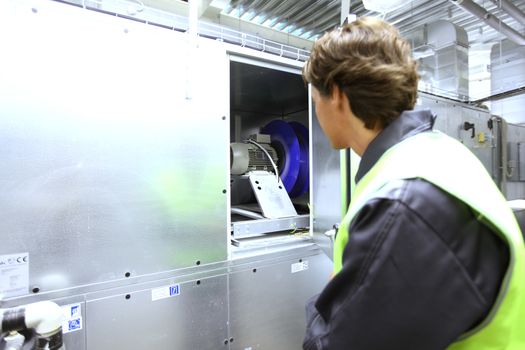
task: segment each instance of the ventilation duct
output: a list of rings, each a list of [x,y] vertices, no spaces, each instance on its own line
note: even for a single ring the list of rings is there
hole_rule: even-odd
[[[407,39],[412,43],[414,57],[419,60],[420,89],[432,93],[462,100],[467,100],[469,95],[468,86],[468,36],[464,29],[444,20],[441,20],[425,25],[406,35]]]
[[[488,25],[495,29],[497,31],[501,33],[514,42],[519,45],[525,45],[525,37],[520,33],[503,22],[498,18],[490,13],[484,8],[477,4],[471,0],[448,0],[451,2],[480,19]]]
[[[493,46],[491,52],[491,95],[500,95],[525,89],[525,46],[520,46],[508,40],[504,40]],[[491,112],[502,117],[507,121],[511,123],[525,123],[525,113],[524,109],[525,103],[525,91],[520,94],[507,97],[491,102]]]
[[[518,21],[521,25],[525,26],[525,14],[515,5],[508,0],[491,0],[494,4],[502,9],[511,16]]]

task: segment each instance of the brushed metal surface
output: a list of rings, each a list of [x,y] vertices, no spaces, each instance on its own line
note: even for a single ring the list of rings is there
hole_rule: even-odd
[[[349,184],[350,179],[341,179],[340,167],[340,152],[332,148],[327,138],[324,134],[315,115],[314,105],[310,102],[311,128],[311,189],[311,199],[312,207],[311,207],[313,239],[330,258],[332,255],[332,244],[329,238],[324,235],[324,232],[332,229],[334,224],[338,223],[342,220],[341,215],[341,181],[347,181]]]
[[[224,342],[228,334],[228,317],[227,278],[225,275],[180,283],[180,295],[152,301],[152,293],[151,289],[121,294],[110,297],[86,302],[87,317],[86,326],[86,343],[88,349],[105,350],[125,349],[130,350],[157,349],[190,349],[207,350],[228,349]]]
[[[8,11],[0,11],[0,38],[4,54],[0,55],[0,161],[0,230],[3,240],[0,253],[30,252],[30,288],[36,286],[43,292],[53,290],[135,276],[223,260],[227,257],[227,211],[226,207],[228,130],[227,120],[227,56],[218,43],[202,43],[198,49],[191,46],[182,34],[53,2],[10,1]]]
[[[331,261],[321,251],[317,255],[303,257],[301,263],[307,262],[309,269],[292,274],[291,270],[292,264],[299,264],[299,258],[269,265],[263,261],[251,263],[244,271],[231,273],[229,283],[230,317],[230,335],[234,340],[230,345],[230,349],[234,350],[257,349],[288,350],[301,349],[306,327],[304,306],[308,299],[321,291],[324,286],[328,281],[331,268]]]
[[[258,236],[264,233],[269,233],[273,232],[286,231],[292,232],[298,229],[308,228],[310,219],[309,215],[299,215],[294,217],[277,219],[269,219],[247,220],[232,222],[232,227],[233,237],[237,239]]]
[[[282,181],[272,173],[262,172],[253,172],[249,174],[249,178],[254,194],[265,217],[274,219],[297,216],[297,213],[287,192]]]
[[[74,297],[62,298],[54,300],[58,305],[63,306],[71,304],[80,304],[81,310],[82,322],[82,329],[81,329],[66,333],[63,336],[63,341],[66,349],[79,350],[86,350],[86,323],[85,325],[86,317],[86,305],[83,296],[76,296]]]
[[[492,46],[490,59],[491,75],[491,94],[499,94],[518,89],[522,89],[525,84],[525,47],[519,46],[508,40],[504,40]],[[525,103],[525,94],[521,93],[516,95],[495,100],[490,102],[490,106],[492,113],[501,117],[510,123],[525,123],[525,117],[524,109]]]
[[[520,181],[512,180],[515,178],[512,176],[508,176],[506,186],[506,196],[508,200],[517,199],[525,199],[525,183]],[[525,126],[512,124],[507,124],[507,140],[509,144],[513,144],[517,147],[517,143],[522,143],[525,138]],[[508,175],[515,175],[512,173],[519,173],[518,169],[514,168],[511,173],[510,169],[507,170]],[[516,157],[513,158],[516,162],[512,165],[518,165],[523,166],[518,161],[517,153],[518,153],[516,149]],[[518,218],[525,218],[525,214],[520,212]],[[512,156],[510,153],[508,156],[510,161],[512,160]],[[525,220],[522,220],[523,225],[525,227]]]
[[[443,132],[450,136],[459,140],[474,153],[483,164],[491,176],[496,179],[497,175],[495,171],[494,160],[497,145],[495,133],[488,128],[488,122],[491,116],[489,111],[478,108],[474,108],[464,104],[439,98],[422,93],[420,93],[419,98],[420,102],[415,109],[428,108],[437,116],[434,128]],[[465,122],[473,123],[475,127],[475,134],[472,138],[472,130],[464,130],[463,126]],[[484,141],[480,143],[480,133],[484,133]]]

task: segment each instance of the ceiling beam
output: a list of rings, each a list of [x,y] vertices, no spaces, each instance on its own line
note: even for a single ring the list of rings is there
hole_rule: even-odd
[[[452,3],[475,16],[493,28],[501,33],[514,42],[519,45],[525,45],[525,37],[520,33],[512,28],[495,16],[488,12],[488,11],[471,0],[448,0]]]

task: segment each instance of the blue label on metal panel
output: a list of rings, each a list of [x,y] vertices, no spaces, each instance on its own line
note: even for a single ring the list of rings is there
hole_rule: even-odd
[[[71,317],[75,317],[78,313],[79,315],[80,307],[79,305],[75,305],[71,307],[70,317],[71,315]]]
[[[179,289],[179,285],[173,285],[175,286],[170,286],[169,288],[170,294],[169,292],[170,296],[172,296],[179,295],[180,293]]]
[[[171,297],[180,295],[181,291],[181,289],[180,284],[176,284],[174,285],[170,285],[152,289],[152,301],[154,301]]]
[[[81,320],[79,317],[78,319],[68,320],[68,331],[72,331],[74,330],[81,329]]]

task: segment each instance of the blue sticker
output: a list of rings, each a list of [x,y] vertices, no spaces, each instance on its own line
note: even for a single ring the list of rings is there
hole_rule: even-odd
[[[172,296],[178,295],[180,294],[179,285],[177,284],[178,285],[170,286],[169,289],[169,295]]]
[[[71,317],[72,317],[76,316],[79,312],[80,311],[80,307],[79,305],[75,305],[71,307],[71,311],[70,313]]]
[[[68,323],[68,329],[69,331],[76,330],[81,328],[81,319],[79,318],[77,319],[69,320]]]

